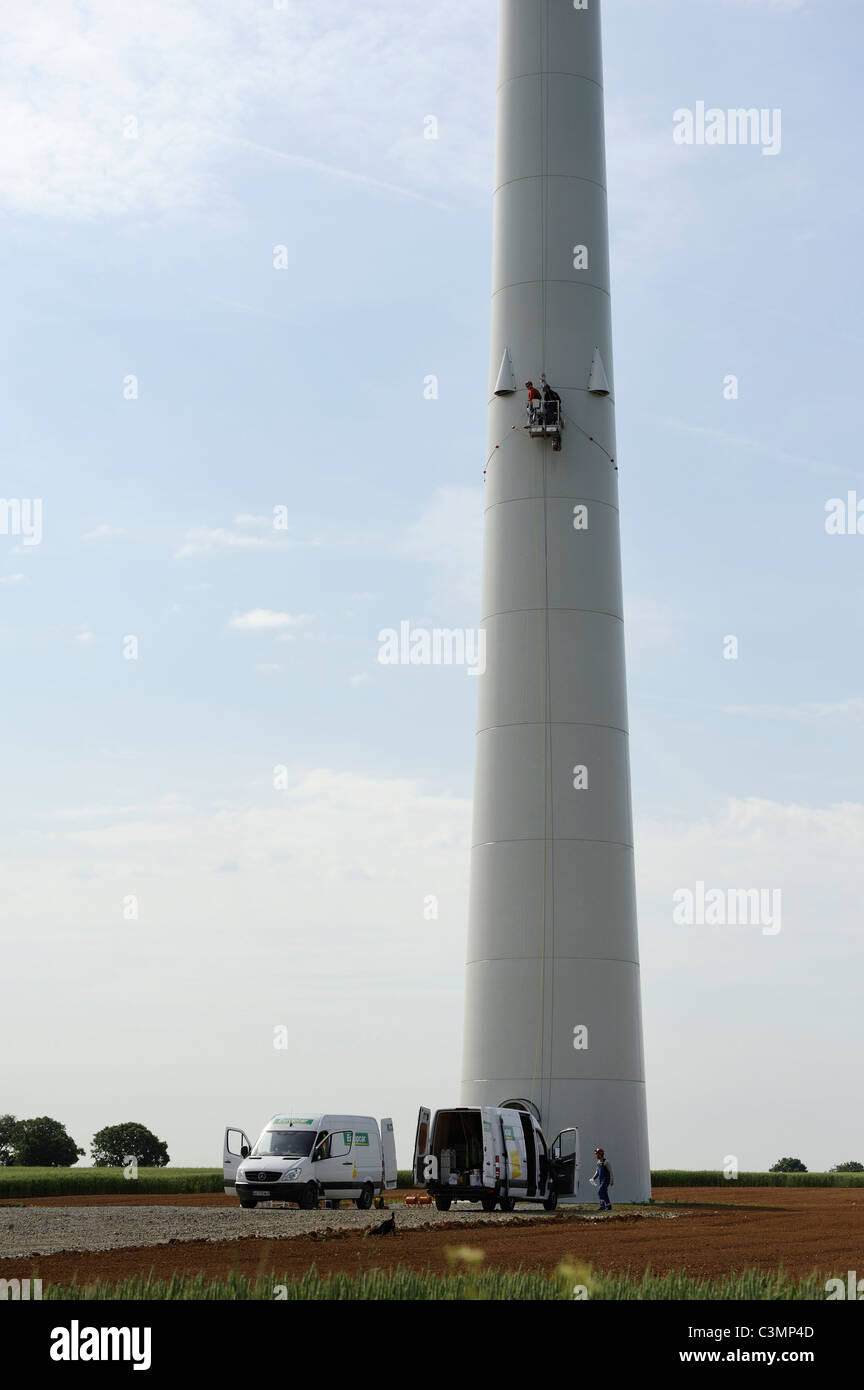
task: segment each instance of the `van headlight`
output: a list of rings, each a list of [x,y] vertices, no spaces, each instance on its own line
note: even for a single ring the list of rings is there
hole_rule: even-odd
[[[287,1171],[284,1175],[283,1181],[295,1181],[300,1175],[300,1168],[294,1168]]]

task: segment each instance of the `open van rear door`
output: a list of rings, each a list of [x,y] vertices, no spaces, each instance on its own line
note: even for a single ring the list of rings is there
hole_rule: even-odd
[[[504,1149],[499,1110],[493,1107],[480,1107],[482,1131],[483,1152],[482,1185],[488,1189],[494,1189],[497,1181],[506,1177],[506,1155]]]
[[[549,1149],[553,1176],[553,1184],[559,1196],[574,1196],[578,1193],[580,1160],[580,1147],[579,1130],[575,1128],[567,1128],[559,1133]]]
[[[238,1127],[228,1127],[225,1131],[223,1145],[223,1168],[224,1192],[228,1195],[235,1195],[236,1171],[243,1157],[241,1149],[245,1147],[247,1156],[251,1149],[251,1144],[248,1137],[244,1131]]]
[[[382,1150],[383,1184],[386,1189],[394,1189],[397,1185],[397,1163],[393,1122],[391,1118],[383,1118],[380,1123],[380,1127]]]
[[[425,1174],[425,1160],[429,1150],[431,1110],[421,1106],[418,1116],[413,1165],[414,1181],[419,1185],[424,1185],[428,1180]]]

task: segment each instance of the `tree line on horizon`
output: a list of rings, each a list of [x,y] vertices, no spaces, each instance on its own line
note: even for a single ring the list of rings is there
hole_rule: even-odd
[[[27,1120],[17,1120],[12,1114],[0,1115],[0,1167],[72,1167],[85,1155],[60,1121],[45,1116]],[[162,1141],[145,1126],[135,1121],[102,1128],[91,1140],[91,1158],[94,1167],[125,1167],[134,1157],[139,1167],[166,1167],[170,1161],[166,1142]],[[809,1171],[800,1158],[782,1157],[768,1171],[772,1173],[805,1173]],[[864,1173],[864,1163],[850,1159],[827,1170],[831,1173]]]
[[[0,1115],[0,1167],[71,1167],[86,1154],[68,1133],[63,1123],[47,1116],[21,1120],[10,1114]],[[134,1121],[105,1127],[96,1133],[91,1142],[91,1158],[94,1167],[124,1167],[134,1158],[141,1167],[165,1167],[170,1161],[166,1142],[162,1141],[145,1126]]]

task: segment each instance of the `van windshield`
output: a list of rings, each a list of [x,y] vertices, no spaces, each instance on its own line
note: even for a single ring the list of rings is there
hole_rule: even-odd
[[[298,1130],[265,1130],[259,1138],[252,1153],[253,1157],[272,1155],[297,1158],[310,1156],[316,1136],[316,1130]]]

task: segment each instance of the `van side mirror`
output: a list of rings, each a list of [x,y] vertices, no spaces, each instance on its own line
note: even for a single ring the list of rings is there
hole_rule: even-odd
[[[240,1151],[240,1155],[242,1159],[246,1159],[250,1153],[250,1148],[246,1145],[242,1145]]]

